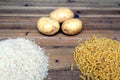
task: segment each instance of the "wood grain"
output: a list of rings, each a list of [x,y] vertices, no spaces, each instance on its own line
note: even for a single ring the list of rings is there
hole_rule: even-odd
[[[78,7],[83,6],[102,6],[106,7],[104,6],[110,7],[110,6],[114,7],[115,6],[119,6],[120,2],[119,0],[74,0],[73,2],[70,0],[46,0],[48,1],[44,0],[45,1],[41,0],[43,1],[37,0],[32,1],[34,0],[18,0],[20,1],[16,0],[0,0],[0,5],[11,6],[15,5],[16,6],[27,6],[25,7],[32,6],[56,6],[54,7],[58,6],[62,7],[60,6],[69,6],[67,7],[74,6],[80,6]]]
[[[106,37],[112,39],[120,41],[120,31],[118,30],[84,30],[80,33],[74,36],[68,36],[61,33],[61,32],[53,36],[46,36],[41,34],[36,30],[11,30],[7,29],[3,30],[1,28],[0,33],[0,40],[2,40],[10,38],[16,38],[20,37],[24,38],[28,38],[34,41],[35,41],[35,43],[44,48],[46,55],[48,55],[50,59],[49,62],[50,66],[49,67],[49,74],[47,78],[45,79],[48,80],[50,79],[55,80],[72,80],[74,79],[79,80],[78,74],[80,74],[80,73],[77,69],[73,69],[75,70],[73,71],[70,70],[70,66],[73,64],[76,64],[74,63],[73,54],[74,49],[77,45],[79,40],[82,39],[83,39],[82,42],[86,39],[92,38],[91,37],[92,35],[96,35],[98,38],[102,37]],[[72,77],[69,77],[70,76]]]
[[[118,25],[120,25],[119,21],[120,23],[120,18],[116,17],[115,18],[107,17],[82,17],[78,18],[83,22],[83,29],[86,30],[92,30],[96,29],[103,30],[110,30],[108,29],[116,30],[120,30],[120,26]],[[22,17],[16,16],[18,17],[13,17],[9,16],[9,17],[2,16],[1,18],[0,16],[0,29],[30,29],[34,30],[32,29],[36,30],[37,28],[36,29],[37,25],[37,22],[40,17]]]
[[[73,57],[73,53],[74,49],[78,44],[78,40],[82,39],[81,43],[83,43],[86,39],[90,39],[93,35],[97,36],[98,38],[103,37],[104,37],[115,40],[120,41],[120,0],[43,0],[0,0],[0,40],[3,40],[11,38],[27,38],[34,41],[36,44],[44,48],[45,52],[49,57],[49,74],[47,78],[44,80],[81,80],[79,77],[80,72],[79,71],[75,65],[74,69],[72,72],[70,69],[71,64],[76,64],[75,63]],[[80,19],[83,23],[83,27],[82,31],[78,34],[73,36],[69,36],[62,33],[62,31],[59,31],[56,35],[52,36],[47,36],[40,33],[36,28],[38,19],[44,16],[49,16],[49,12],[59,7],[69,7],[74,13],[76,18]]]

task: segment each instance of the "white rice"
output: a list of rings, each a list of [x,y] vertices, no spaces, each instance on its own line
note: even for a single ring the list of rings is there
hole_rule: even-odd
[[[15,39],[8,39],[0,42],[0,80],[44,80],[45,76],[46,78],[48,74],[48,58],[45,54],[43,49],[33,42],[27,39],[22,38],[19,38]]]

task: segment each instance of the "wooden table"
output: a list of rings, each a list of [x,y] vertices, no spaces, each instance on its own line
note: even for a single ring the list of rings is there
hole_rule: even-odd
[[[77,46],[79,39],[84,39],[81,41],[85,41],[84,40],[92,37],[92,35],[96,35],[98,38],[102,37],[106,37],[112,39],[120,41],[120,0],[105,0],[107,1],[101,0],[0,0],[0,40],[10,38],[25,37],[30,39],[34,39],[35,42],[42,47],[44,47],[46,54],[48,54],[50,59],[49,64],[50,64],[49,69],[49,74],[47,78],[44,80],[80,80],[79,76],[79,72],[77,68],[75,68],[72,72],[70,69],[71,64],[74,64],[73,55],[74,48]],[[47,36],[40,34],[36,28],[37,21],[40,17],[45,16],[49,16],[49,13],[53,10],[58,7],[68,7],[72,9],[76,15],[76,17],[83,21],[83,27],[82,31],[78,34],[74,36],[70,36],[64,35],[61,31],[57,34],[53,36]]]

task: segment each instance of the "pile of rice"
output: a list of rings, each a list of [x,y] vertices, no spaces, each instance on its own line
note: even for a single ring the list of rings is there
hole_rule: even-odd
[[[85,41],[84,44],[79,43],[79,45],[75,48],[74,55],[74,59],[80,71],[83,75],[81,75],[79,76],[85,80],[92,80],[90,79],[95,80],[120,80],[120,42],[118,41],[106,38],[99,38],[99,39],[95,37],[92,37],[94,38]]]
[[[42,48],[40,47],[36,44],[30,40],[22,38],[18,38],[16,39],[8,39],[0,42],[0,80],[44,80],[48,74],[48,58],[45,54]]]

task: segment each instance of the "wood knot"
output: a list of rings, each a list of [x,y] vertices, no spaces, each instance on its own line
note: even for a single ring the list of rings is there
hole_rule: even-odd
[[[114,40],[119,40],[116,38],[116,37],[112,39]]]
[[[56,59],[55,62],[58,63],[59,61],[60,60]]]
[[[117,5],[120,6],[120,3]]]
[[[25,35],[28,35],[29,33],[30,32],[26,32]]]
[[[26,7],[30,6],[31,5],[27,3],[23,5],[25,6]]]
[[[76,0],[68,0],[68,2],[76,2]]]

